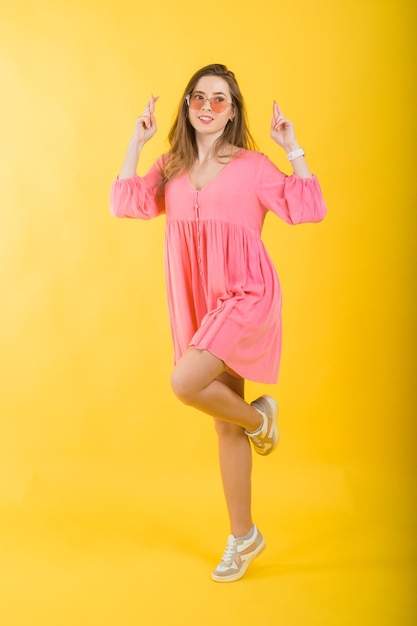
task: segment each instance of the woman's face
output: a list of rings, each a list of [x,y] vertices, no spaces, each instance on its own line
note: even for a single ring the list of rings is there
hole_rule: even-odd
[[[215,139],[222,134],[229,120],[234,118],[234,110],[231,104],[232,100],[228,84],[223,78],[215,76],[204,76],[199,80],[190,96],[190,101],[188,114],[190,122],[196,132],[202,135],[216,135]]]

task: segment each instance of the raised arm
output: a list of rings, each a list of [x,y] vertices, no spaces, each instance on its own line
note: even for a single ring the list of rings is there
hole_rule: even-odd
[[[259,173],[259,182],[258,197],[264,206],[278,215],[289,224],[295,224],[321,221],[326,214],[327,208],[316,176],[312,174],[304,157],[304,151],[300,146],[295,136],[293,123],[285,118],[278,104],[274,100],[273,109],[273,115],[271,119],[270,136],[285,151],[293,169],[293,175],[288,176],[279,170],[268,158],[264,157]]]
[[[155,103],[158,99],[158,97],[151,96],[146,106],[143,114],[137,118],[132,138],[129,142],[127,152],[121,169],[118,177],[119,179],[132,178],[136,173],[140,154],[145,143],[154,136],[157,130],[157,126],[154,113],[155,109]]]
[[[312,174],[308,166],[304,157],[304,152],[296,140],[293,123],[284,117],[278,104],[274,100],[273,111],[273,116],[271,119],[271,125],[270,136],[278,145],[284,149],[296,175],[302,178],[311,178]]]
[[[139,177],[136,172],[141,151],[145,143],[156,133],[157,127],[154,112],[154,106],[159,97],[151,96],[145,108],[143,115],[137,118],[133,135],[129,143],[126,155],[118,177],[113,181],[110,194],[110,211],[116,217],[121,217],[143,219],[149,219],[165,212],[164,194],[157,192],[161,179],[161,158],[153,165],[145,176]]]

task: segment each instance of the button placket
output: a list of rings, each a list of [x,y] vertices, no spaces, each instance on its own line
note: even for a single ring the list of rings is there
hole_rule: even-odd
[[[201,254],[201,239],[200,216],[199,191],[196,192],[195,205],[196,224],[197,244],[197,253],[199,272],[201,279],[201,283],[204,288],[205,286],[202,257]]]

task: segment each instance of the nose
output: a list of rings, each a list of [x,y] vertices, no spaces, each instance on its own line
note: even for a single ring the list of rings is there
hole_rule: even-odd
[[[205,109],[211,110],[211,103],[209,99],[205,97],[204,102],[201,108],[207,110]]]

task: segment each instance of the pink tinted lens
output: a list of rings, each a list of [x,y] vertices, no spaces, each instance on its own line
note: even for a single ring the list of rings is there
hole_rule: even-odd
[[[189,97],[189,108],[194,110],[198,110],[202,108],[204,101],[202,98],[198,98],[192,94]]]
[[[206,100],[200,96],[194,95],[196,94],[191,94],[189,98],[189,107],[194,110],[198,110],[202,108]],[[227,101],[225,100],[218,101],[215,97],[209,100],[212,111],[217,113],[221,113],[227,108]]]
[[[226,109],[227,105],[227,101],[225,100],[217,101],[214,97],[210,102],[211,107],[214,112],[219,113],[223,112]]]

